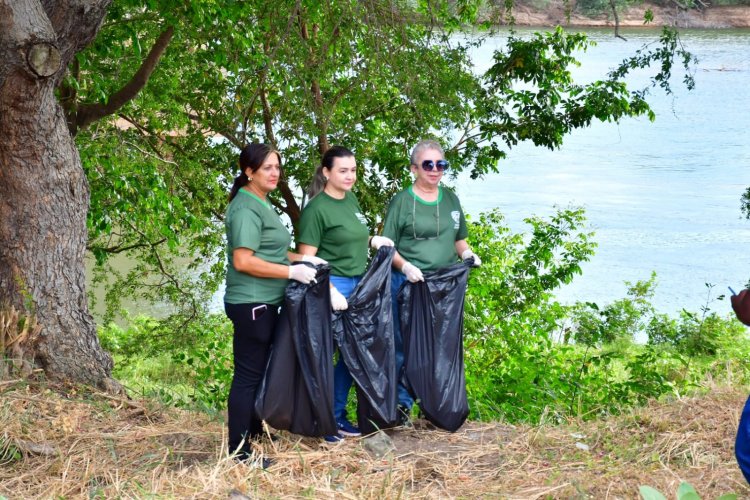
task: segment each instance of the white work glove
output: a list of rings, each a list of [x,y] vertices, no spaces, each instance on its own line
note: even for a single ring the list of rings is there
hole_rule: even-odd
[[[308,262],[316,266],[328,264],[328,261],[325,260],[319,257],[311,255],[303,255],[301,261],[304,262]]]
[[[312,282],[317,282],[315,278],[317,273],[315,269],[309,266],[305,265],[290,265],[289,268],[289,278],[300,282],[304,284],[308,284]]]
[[[464,250],[461,256],[461,260],[466,260],[472,257],[474,258],[474,263],[471,267],[480,267],[481,265],[481,260],[478,255],[476,255],[471,249],[467,249],[465,250]]]
[[[409,262],[405,262],[401,268],[401,272],[404,273],[408,281],[415,283],[420,281],[424,281],[423,274],[421,270]]]
[[[394,243],[391,239],[383,236],[379,236],[375,235],[370,240],[370,246],[376,250],[383,246],[393,247]]]
[[[340,311],[348,309],[348,303],[346,299],[333,285],[330,289],[331,306],[334,311]]]

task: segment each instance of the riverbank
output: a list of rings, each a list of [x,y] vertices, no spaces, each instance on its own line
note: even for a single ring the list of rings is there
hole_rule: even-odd
[[[0,498],[113,498],[117,497],[216,498],[244,499],[273,497],[314,498],[433,498],[480,497],[503,498],[637,498],[640,485],[653,486],[672,499],[681,481],[689,482],[704,499],[732,492],[743,498],[750,494],[733,457],[733,440],[746,391],[740,388],[713,387],[705,394],[657,402],[619,416],[584,422],[574,420],[558,425],[525,426],[500,423],[468,422],[455,434],[435,430],[419,419],[414,428],[389,431],[392,450],[382,457],[368,450],[367,438],[349,439],[329,449],[321,441],[280,432],[277,440],[255,444],[256,452],[273,458],[274,464],[266,471],[226,459],[224,424],[208,415],[172,408],[152,399],[134,400],[68,389],[0,380],[0,427]]]
[[[693,9],[685,10],[674,5],[666,7],[645,2],[630,7],[619,13],[619,27],[644,27],[644,13],[649,9],[653,14],[653,21],[647,26],[669,26],[679,28],[723,29],[732,28],[750,28],[750,6],[710,6],[701,10]],[[518,3],[513,6],[512,14],[516,26],[530,26],[551,27],[559,25],[566,27],[615,27],[615,21],[611,12],[591,17],[584,15],[576,9],[575,2],[570,2],[568,6],[571,10],[570,16],[566,16],[566,5],[561,1],[553,0],[545,7],[540,9]]]

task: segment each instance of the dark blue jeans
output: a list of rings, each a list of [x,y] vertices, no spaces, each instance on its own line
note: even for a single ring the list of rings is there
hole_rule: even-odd
[[[735,445],[735,454],[740,469],[748,483],[750,483],[750,398],[748,398],[742,412],[738,428]]]
[[[399,313],[399,308],[397,298],[398,291],[407,278],[403,273],[396,271],[392,271],[391,280],[391,291],[393,318],[393,324],[396,364],[396,377],[399,382],[397,392],[398,404],[411,410],[414,401],[401,381],[403,375],[404,355],[403,343],[400,326]]]
[[[233,453],[239,449],[239,454],[248,454],[252,451],[248,441],[262,435],[262,420],[255,415],[254,405],[257,390],[264,376],[278,314],[278,306],[266,304],[225,304],[225,311],[234,326],[233,343],[234,372],[228,399],[228,438],[229,452]]]
[[[347,419],[346,408],[349,392],[353,383],[353,379],[340,353],[339,358],[337,363],[334,368],[334,415],[337,421],[343,419]],[[361,279],[361,276],[349,277],[330,275],[330,282],[345,298],[349,297]]]

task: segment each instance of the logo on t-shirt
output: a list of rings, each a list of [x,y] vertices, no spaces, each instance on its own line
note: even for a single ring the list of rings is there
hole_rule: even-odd
[[[460,225],[460,212],[458,211],[451,211],[451,216],[454,222],[454,229],[459,229]]]
[[[360,222],[365,225],[367,224],[367,221],[365,217],[360,213],[358,212],[354,214]]]

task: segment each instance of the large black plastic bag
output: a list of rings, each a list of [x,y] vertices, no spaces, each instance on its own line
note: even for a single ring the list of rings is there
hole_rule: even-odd
[[[258,392],[255,403],[256,414],[274,428],[286,430],[305,436],[316,437],[337,434],[337,427],[333,412],[333,345],[330,313],[329,266],[320,266],[316,277],[317,283],[306,285],[292,280],[286,289],[285,299],[278,321],[274,340],[265,375]]]
[[[406,387],[415,399],[419,400],[419,407],[429,421],[438,427],[453,432],[463,424],[469,412],[465,383],[463,351],[463,324],[464,302],[470,265],[474,260],[468,260],[424,275],[425,281],[416,283],[405,282],[398,295],[400,322],[404,348],[404,379]]]
[[[395,370],[395,358],[390,287],[392,259],[395,252],[393,248],[384,246],[378,250],[366,272],[347,300],[348,309],[333,314],[333,335],[340,352],[357,386],[358,406],[358,423],[362,431],[366,433],[374,432],[377,428],[391,426],[396,419],[396,394],[397,384]]]

